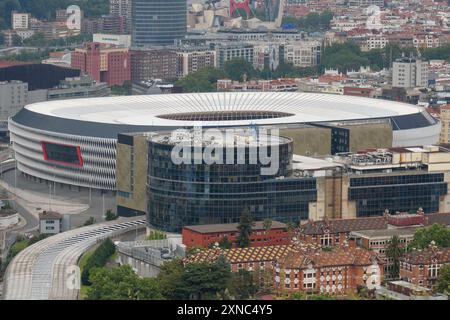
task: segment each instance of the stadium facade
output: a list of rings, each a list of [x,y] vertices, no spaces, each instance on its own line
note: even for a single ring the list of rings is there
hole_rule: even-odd
[[[353,151],[366,147],[395,147],[432,144],[438,141],[440,124],[423,109],[417,106],[396,102],[357,97],[293,92],[246,92],[232,93],[228,92],[98,98],[36,103],[25,107],[16,115],[9,119],[8,127],[19,170],[27,175],[64,184],[107,190],[116,190],[116,150],[118,135],[135,132],[156,132],[169,131],[180,128],[191,128],[196,124],[201,124],[204,128],[247,127],[278,127],[283,136],[294,138],[294,153],[310,155]]]

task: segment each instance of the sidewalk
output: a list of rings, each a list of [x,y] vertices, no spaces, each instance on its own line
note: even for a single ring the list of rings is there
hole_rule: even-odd
[[[77,203],[59,196],[52,196],[50,204],[48,194],[43,194],[18,188],[16,189],[8,183],[6,181],[0,180],[0,187],[4,188],[17,197],[15,201],[23,207],[33,215],[38,217],[39,212],[45,210],[50,211],[48,210],[56,211],[62,214],[77,214],[81,213],[89,208],[88,204]]]

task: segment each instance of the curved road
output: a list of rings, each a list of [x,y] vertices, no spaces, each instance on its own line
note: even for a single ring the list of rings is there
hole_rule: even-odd
[[[146,220],[141,217],[132,217],[93,225],[75,229],[52,236],[36,243],[20,252],[11,262],[6,271],[4,279],[3,298],[7,300],[48,300],[59,299],[72,300],[78,298],[79,290],[70,285],[72,267],[76,266],[81,255],[96,244],[105,239],[119,236],[131,231],[145,227]]]

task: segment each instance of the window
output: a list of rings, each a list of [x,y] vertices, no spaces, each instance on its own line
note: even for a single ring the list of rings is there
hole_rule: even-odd
[[[436,264],[431,264],[428,268],[428,276],[431,278],[436,278],[438,274],[439,267],[440,267],[439,265],[435,263]]]
[[[321,238],[321,242],[322,246],[326,246],[325,247],[331,246],[331,237],[329,233],[324,234]]]

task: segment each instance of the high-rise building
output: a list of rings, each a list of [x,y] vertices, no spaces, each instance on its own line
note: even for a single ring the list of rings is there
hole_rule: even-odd
[[[173,45],[178,39],[182,39],[185,35],[187,31],[187,5],[186,0],[132,0],[132,41],[135,46]]]
[[[392,86],[395,87],[407,88],[422,87],[426,87],[428,82],[428,62],[417,58],[402,57],[393,62],[392,81]]]
[[[104,15],[101,19],[102,23],[102,30],[104,33],[117,34],[125,34],[126,32],[126,18],[123,16],[108,15]]]
[[[153,79],[157,79],[168,80],[177,78],[178,62],[178,56],[176,52],[172,50],[162,49],[151,49],[145,50],[133,50],[131,54],[131,62],[132,69],[131,73],[132,81],[147,81]]]
[[[128,48],[123,48],[98,44],[100,43],[87,43],[84,48],[77,49],[72,53],[71,64],[73,68],[78,69],[89,75],[98,82],[105,82],[109,85],[121,85],[126,81],[131,81],[130,53]]]
[[[31,26],[29,26],[29,21],[31,17],[32,16],[28,13],[24,13],[12,12],[12,18],[11,22],[12,26],[12,29],[16,30],[19,29],[27,29]]]
[[[131,28],[132,16],[131,17],[132,9],[132,0],[110,0],[110,15],[115,16],[120,16],[124,17],[125,21],[125,32],[129,34],[131,32]]]

